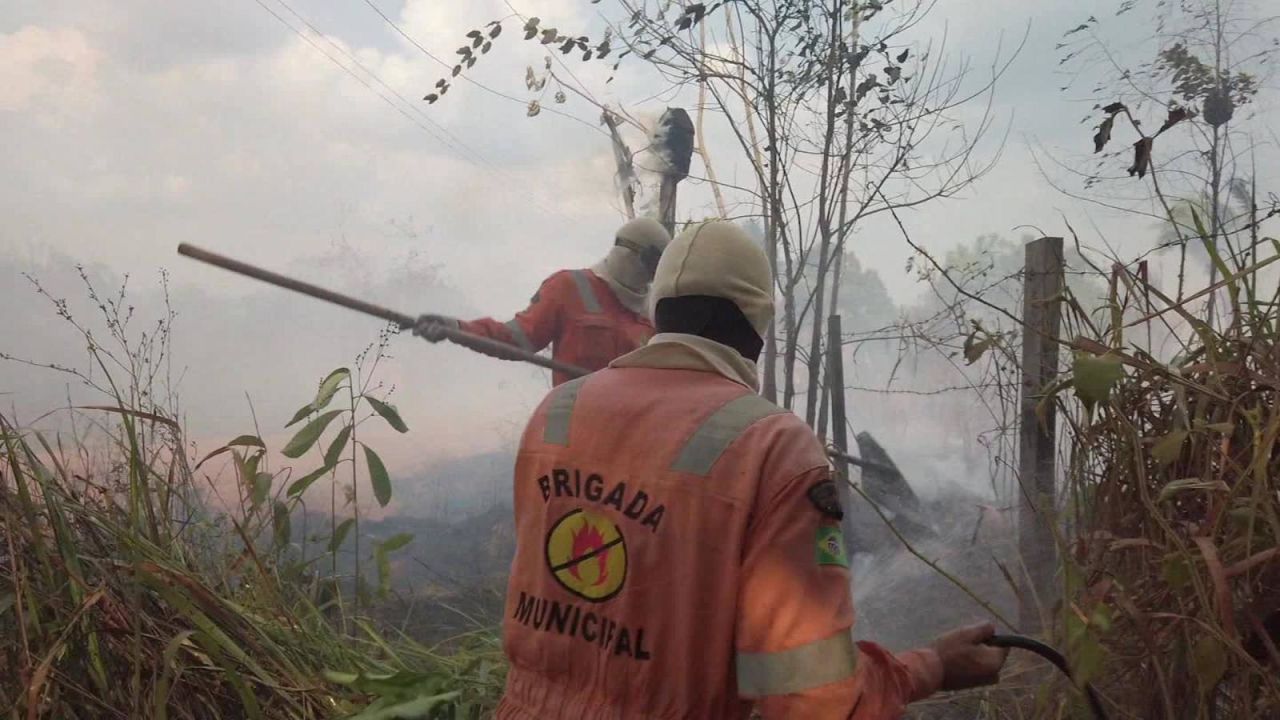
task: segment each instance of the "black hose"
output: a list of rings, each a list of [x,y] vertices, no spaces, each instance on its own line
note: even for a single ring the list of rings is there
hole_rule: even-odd
[[[1068,678],[1072,678],[1069,666],[1064,656],[1053,648],[1039,641],[1021,635],[994,635],[984,643],[988,645],[1003,648],[1015,648],[1032,652],[1043,658],[1055,666]],[[1097,720],[1108,720],[1100,699],[1091,684],[1086,682],[1083,687],[1084,692],[1092,713]]]

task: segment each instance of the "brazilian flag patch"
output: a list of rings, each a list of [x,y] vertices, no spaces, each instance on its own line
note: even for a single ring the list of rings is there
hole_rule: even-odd
[[[818,565],[832,565],[849,568],[849,561],[845,548],[842,533],[839,526],[823,524],[818,527],[816,538],[816,561]]]

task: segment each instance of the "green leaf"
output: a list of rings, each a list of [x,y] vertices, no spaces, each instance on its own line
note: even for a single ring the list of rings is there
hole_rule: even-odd
[[[340,431],[328,448],[325,453],[325,465],[329,467],[336,467],[348,441],[352,431],[352,425],[345,425]]]
[[[1162,565],[1162,575],[1167,585],[1176,590],[1188,586],[1191,581],[1191,570],[1185,558],[1176,554],[1170,554],[1164,558]]]
[[[322,674],[328,682],[344,686],[351,686],[358,680],[358,675],[351,673],[347,673],[329,670],[324,670]]]
[[[240,435],[225,445],[229,447],[234,446],[248,446],[252,447],[265,448],[265,445],[261,439],[256,436],[250,435]]]
[[[373,599],[370,595],[367,581],[363,574],[355,575],[356,594],[357,600],[360,605],[369,606],[373,604]]]
[[[377,593],[380,598],[385,598],[388,594],[390,590],[391,567],[390,564],[389,554],[384,545],[379,545],[375,547],[375,558],[378,575],[378,586]]]
[[[282,452],[287,457],[296,459],[300,457],[314,445],[327,426],[343,411],[335,410],[323,414],[308,423],[288,442]]]
[[[273,504],[273,528],[274,540],[277,548],[283,548],[288,545],[291,539],[291,514],[287,505],[277,500]]]
[[[1196,642],[1191,654],[1191,663],[1193,671],[1198,681],[1201,691],[1206,693],[1212,690],[1227,672],[1229,660],[1226,651],[1218,640],[1214,636],[1206,634],[1200,637]]]
[[[1090,617],[1090,626],[1096,629],[1100,635],[1104,634],[1110,630],[1112,622],[1112,613],[1109,607],[1104,604],[1099,604]]]
[[[460,694],[457,690],[428,697],[418,697],[375,709],[371,706],[357,715],[353,716],[350,720],[426,720],[432,717],[438,707],[446,703],[456,700]]]
[[[354,518],[348,518],[337,526],[328,544],[327,549],[330,553],[339,549],[355,522]]]
[[[1158,501],[1162,502],[1168,500],[1178,493],[1197,490],[1229,492],[1230,488],[1223,481],[1206,481],[1195,478],[1184,478],[1169,482],[1161,490],[1158,496]]]
[[[409,533],[398,533],[380,545],[388,552],[393,552],[400,549],[413,540],[414,536]]]
[[[308,404],[299,409],[285,426],[286,428],[295,424],[310,415],[313,411],[312,405],[309,402]]]
[[[312,411],[317,411],[322,409],[327,406],[334,396],[342,381],[350,377],[350,371],[344,367],[332,371],[322,382],[311,405]]]
[[[290,497],[297,497],[303,493],[317,480],[325,474],[333,469],[333,466],[327,464],[323,466],[290,484],[286,494]]]
[[[1222,422],[1220,423],[1210,423],[1203,426],[1203,429],[1225,434],[1233,433],[1235,429],[1235,424],[1230,422]]]
[[[1078,683],[1082,685],[1095,677],[1102,666],[1105,655],[1102,645],[1090,634],[1086,634],[1076,649],[1072,659],[1072,678]]]
[[[387,470],[378,455],[366,445],[364,448],[370,479],[375,496],[380,506],[386,507],[391,498],[392,490]]]
[[[1160,466],[1166,466],[1177,460],[1181,453],[1182,446],[1188,435],[1186,430],[1175,430],[1170,432],[1153,445],[1151,452],[1152,456]]]
[[[409,430],[393,406],[378,400],[372,397],[365,396],[365,398],[377,413],[385,420],[396,430],[401,433],[405,433]]]
[[[272,484],[273,476],[269,473],[262,472],[255,475],[251,500],[251,505],[256,507],[264,503],[269,496]]]
[[[1077,353],[1073,365],[1073,386],[1078,397],[1089,407],[1106,400],[1112,388],[1124,375],[1123,367],[1120,358],[1113,354],[1098,356],[1087,353]]]

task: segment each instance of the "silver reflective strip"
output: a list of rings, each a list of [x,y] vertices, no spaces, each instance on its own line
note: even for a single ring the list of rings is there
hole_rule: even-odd
[[[592,287],[590,280],[584,271],[580,270],[574,270],[570,273],[574,280],[581,300],[585,308],[588,313],[601,313],[601,307]]]
[[[777,653],[739,653],[736,658],[736,665],[739,694],[747,699],[795,693],[840,681],[852,676],[857,665],[858,655],[857,647],[848,633],[842,631],[836,635],[795,648]]]
[[[514,318],[505,324],[517,345],[521,348],[527,351],[535,351],[522,327]]]
[[[726,448],[731,444],[751,425],[762,418],[785,411],[762,397],[754,394],[746,394],[728,402],[706,419],[688,440],[671,466],[671,470],[706,476]]]
[[[554,390],[548,404],[545,423],[543,441],[548,444],[567,446],[569,439],[570,424],[573,408],[579,391],[586,378],[579,378],[562,384]]]

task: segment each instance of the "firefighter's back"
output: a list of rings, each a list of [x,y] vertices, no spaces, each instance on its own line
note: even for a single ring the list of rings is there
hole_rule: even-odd
[[[512,668],[499,718],[653,719],[747,717],[750,705],[735,697],[734,638],[744,541],[763,477],[801,472],[825,463],[821,449],[801,421],[733,381],[710,372],[648,368],[611,368],[554,389],[527,427],[515,470],[515,510],[518,540],[504,623],[504,640]]]

